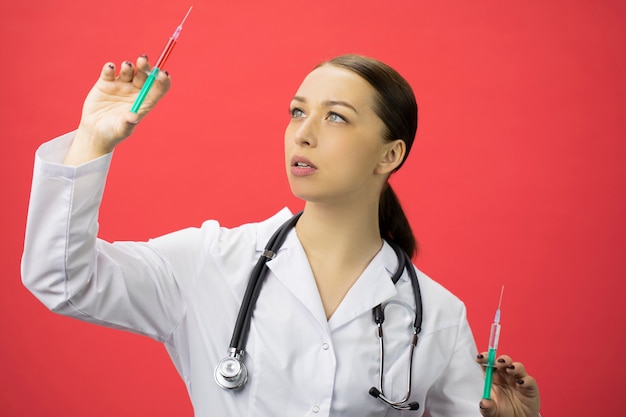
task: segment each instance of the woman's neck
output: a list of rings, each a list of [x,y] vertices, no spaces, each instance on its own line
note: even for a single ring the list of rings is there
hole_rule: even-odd
[[[382,247],[382,241],[379,230],[377,209],[368,211],[364,207],[339,211],[336,207],[331,209],[312,203],[307,203],[304,212],[296,225],[296,232],[306,254],[313,273],[327,318],[330,318],[347,293]]]
[[[365,253],[369,253],[373,250],[379,251],[382,241],[380,235],[378,220],[378,207],[349,207],[345,206],[341,208],[334,207],[330,208],[325,206],[308,202],[303,213],[296,226],[296,230],[299,238],[306,250],[318,253],[324,253],[327,258],[336,256],[350,258],[360,258]]]

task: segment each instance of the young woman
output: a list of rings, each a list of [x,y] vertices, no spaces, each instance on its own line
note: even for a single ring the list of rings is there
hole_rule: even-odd
[[[285,134],[285,165],[293,194],[306,201],[302,215],[294,217],[285,208],[270,219],[226,230],[214,220],[145,242],[107,243],[97,238],[97,215],[112,151],[170,88],[170,77],[162,71],[138,115],[128,111],[151,68],[145,56],[122,64],[117,76],[114,64],[107,64],[85,102],[78,130],[42,145],[37,154],[22,267],[24,284],[51,310],[85,320],[146,335],[164,343],[188,389],[197,416],[277,416],[282,415],[375,416],[392,415],[537,417],[540,402],[536,384],[521,364],[503,355],[497,361],[491,400],[481,400],[483,381],[480,365],[486,357],[477,354],[462,302],[409,263],[417,248],[411,229],[387,180],[405,162],[417,129],[417,106],[411,88],[397,72],[381,62],[361,56],[347,55],[324,62],[307,75],[291,101],[289,122]],[[275,246],[265,247],[277,229],[282,231]],[[384,323],[374,322],[373,311],[385,317]]]

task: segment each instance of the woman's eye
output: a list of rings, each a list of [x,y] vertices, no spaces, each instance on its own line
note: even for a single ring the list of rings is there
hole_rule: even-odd
[[[330,112],[327,117],[327,121],[328,120],[332,122],[347,122],[347,120],[342,116],[337,113],[333,112]]]
[[[290,114],[292,118],[300,118],[304,116],[304,113],[302,109],[298,108],[293,108],[291,109],[290,110]]]

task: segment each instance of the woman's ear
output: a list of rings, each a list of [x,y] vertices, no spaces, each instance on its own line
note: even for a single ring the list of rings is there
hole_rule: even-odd
[[[383,152],[376,169],[376,173],[381,174],[390,174],[403,162],[406,151],[406,144],[401,138],[393,141],[387,142],[383,145]]]

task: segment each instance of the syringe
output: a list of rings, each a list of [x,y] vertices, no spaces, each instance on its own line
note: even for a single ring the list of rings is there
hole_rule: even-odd
[[[496,352],[497,350],[501,327],[500,322],[500,316],[502,299],[504,288],[504,286],[502,286],[500,298],[493,322],[491,326],[488,351],[488,359],[486,369],[483,396],[484,399],[490,399],[490,395],[492,383],[493,372],[495,365]]]
[[[167,43],[140,91],[130,111],[137,114],[141,106],[153,84],[160,70],[164,65],[167,59],[171,53],[182,30],[185,21],[190,13],[193,6],[191,6],[180,24],[169,39]]]

